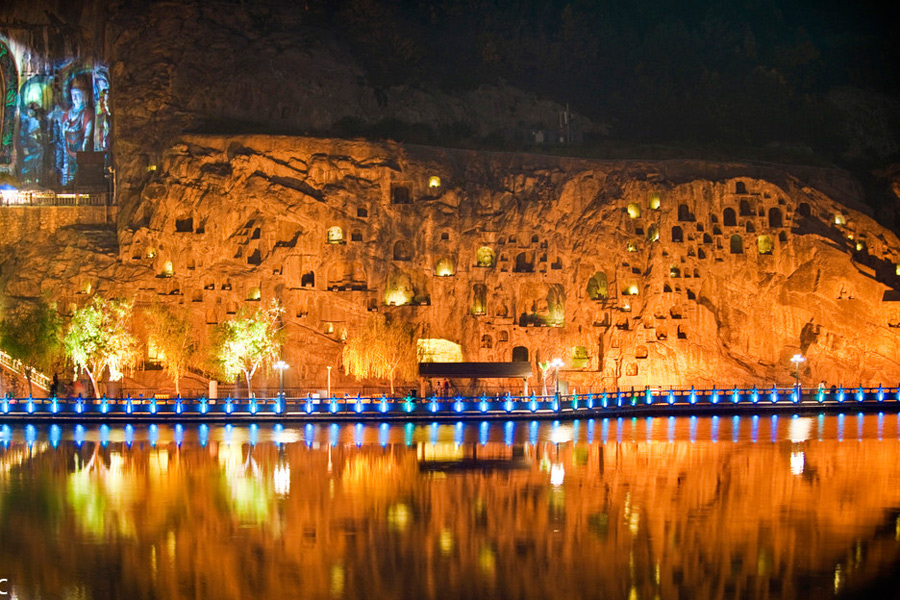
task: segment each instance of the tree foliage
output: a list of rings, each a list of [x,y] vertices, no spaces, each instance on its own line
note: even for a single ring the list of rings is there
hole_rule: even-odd
[[[42,299],[35,305],[14,311],[0,322],[0,346],[15,360],[21,361],[29,389],[29,396],[32,392],[31,381],[33,370],[51,371],[62,352],[62,342],[61,338],[62,322],[55,308]]]
[[[75,311],[70,322],[63,340],[66,352],[77,368],[84,370],[90,378],[95,397],[99,397],[98,379],[108,370],[110,381],[117,381],[121,379],[124,369],[134,367],[140,359],[137,340],[131,332],[131,322],[134,302],[120,299],[105,299],[96,295],[89,304]]]
[[[280,357],[283,340],[281,317],[284,308],[274,299],[268,307],[258,309],[252,312],[242,310],[234,319],[223,322],[215,330],[213,344],[213,359],[225,381],[234,381],[238,375],[244,374],[248,389],[248,396],[252,395],[252,379],[259,367],[273,363]]]
[[[343,371],[357,379],[374,378],[389,380],[391,393],[393,395],[395,381],[399,380],[403,381],[415,379],[417,372],[416,342],[413,328],[409,324],[396,320],[389,320],[380,314],[369,320],[363,328],[350,334],[342,352]]]
[[[159,303],[155,304],[144,310],[145,323],[149,342],[156,349],[158,358],[166,372],[174,381],[176,394],[180,395],[180,380],[183,376],[195,358],[197,350],[190,321],[185,312],[176,312],[169,307]]]

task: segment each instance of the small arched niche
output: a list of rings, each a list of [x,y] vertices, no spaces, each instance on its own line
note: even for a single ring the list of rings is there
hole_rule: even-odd
[[[527,347],[523,346],[517,346],[512,349],[512,362],[529,362],[529,352]]]
[[[633,202],[628,204],[626,209],[629,217],[632,219],[639,218],[641,215],[641,211],[640,206],[636,203]]]
[[[453,260],[448,257],[443,257],[435,264],[435,275],[439,277],[449,277],[455,275],[455,270]]]
[[[398,261],[410,261],[412,258],[413,249],[409,241],[405,239],[401,239],[394,244],[393,251],[393,260]]]
[[[742,254],[743,250],[742,237],[738,234],[733,234],[730,239],[730,254]]]

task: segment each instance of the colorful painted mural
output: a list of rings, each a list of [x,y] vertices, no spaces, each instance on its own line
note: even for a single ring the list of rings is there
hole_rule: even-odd
[[[8,172],[15,173],[20,185],[53,188],[102,184],[109,161],[111,118],[109,73],[105,66],[78,60],[45,61],[38,72],[20,74],[11,46],[0,39],[0,86],[3,102],[0,106],[0,165],[8,165]]]

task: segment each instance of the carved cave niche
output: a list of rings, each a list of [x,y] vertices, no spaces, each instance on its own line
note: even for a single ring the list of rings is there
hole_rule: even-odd
[[[409,186],[405,185],[392,184],[390,191],[390,198],[391,204],[400,205],[411,204],[412,202]]]
[[[434,273],[436,277],[452,277],[455,273],[455,269],[454,260],[449,257],[443,257],[436,262]]]
[[[590,300],[605,300],[609,298],[609,289],[607,275],[601,271],[597,271],[588,281],[586,291]]]
[[[493,340],[490,335],[484,334],[481,339],[481,349],[493,349]]]
[[[782,213],[780,209],[776,207],[772,207],[768,212],[768,224],[769,228],[781,228],[783,225],[783,218]]]
[[[338,261],[330,266],[327,271],[327,278],[326,289],[330,291],[364,291],[367,287],[366,272],[362,264],[358,261]],[[399,295],[395,300],[395,302],[399,299]]]
[[[193,224],[193,217],[189,216],[183,216],[175,220],[175,229],[176,233],[193,233],[194,229]]]
[[[342,228],[338,226],[332,226],[327,230],[326,235],[326,242],[329,244],[345,244],[344,233]]]
[[[738,234],[733,234],[730,239],[730,254],[743,254],[743,245],[741,236]]]
[[[476,267],[487,268],[493,268],[496,263],[496,257],[494,252],[490,247],[482,246],[476,252]]]
[[[684,242],[683,232],[682,228],[679,226],[673,226],[671,230],[671,242]]]
[[[509,341],[509,333],[506,331],[500,331],[498,335],[498,343],[504,343]]]
[[[393,247],[393,260],[398,261],[408,261],[412,260],[413,252],[412,244],[406,239],[396,241]]]
[[[515,346],[512,350],[511,358],[512,362],[529,362],[529,351],[527,347],[523,346]]]
[[[471,310],[472,314],[478,316],[487,314],[487,287],[483,284],[477,283],[472,285],[472,297]]]
[[[522,252],[517,254],[515,260],[515,264],[513,268],[513,272],[522,273],[534,273],[534,252]]]

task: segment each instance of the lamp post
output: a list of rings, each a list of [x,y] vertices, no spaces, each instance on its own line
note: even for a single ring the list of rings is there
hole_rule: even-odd
[[[332,394],[331,393],[331,372],[332,366],[326,366],[327,372],[327,398],[331,398]]]
[[[554,358],[550,363],[554,370],[555,380],[554,378],[555,390],[555,396],[558,396],[559,392],[558,378],[559,376],[559,369],[564,366],[564,362],[559,358]]]
[[[799,372],[800,364],[804,362],[806,358],[799,354],[795,354],[790,360],[795,366],[795,388],[797,389],[798,397],[799,398],[800,389],[799,378]]]
[[[279,394],[282,401],[284,400],[284,380],[283,378],[284,370],[290,366],[284,361],[280,360],[273,365],[275,369],[277,369],[279,373]]]

